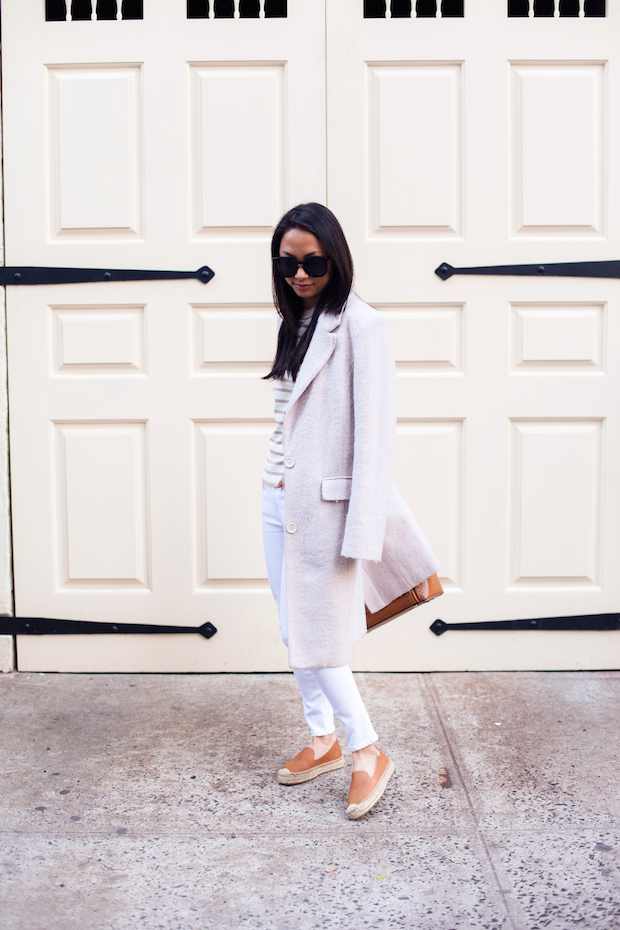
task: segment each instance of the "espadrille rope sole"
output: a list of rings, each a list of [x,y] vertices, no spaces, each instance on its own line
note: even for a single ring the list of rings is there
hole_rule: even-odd
[[[342,768],[346,763],[342,755],[337,759],[333,760],[300,772],[291,772],[285,768],[281,769],[278,773],[278,780],[280,784],[287,785],[295,785],[309,781],[321,774]]]
[[[395,764],[389,759],[387,768],[371,793],[358,804],[352,804],[347,807],[347,815],[349,819],[354,820],[359,819],[373,807],[382,796],[387,786],[389,780],[395,770]]]

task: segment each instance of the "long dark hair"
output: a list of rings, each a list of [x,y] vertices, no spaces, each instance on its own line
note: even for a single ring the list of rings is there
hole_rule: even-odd
[[[275,306],[283,321],[279,331],[276,354],[271,371],[264,378],[268,380],[281,379],[287,372],[295,380],[313,335],[320,314],[325,311],[340,314],[350,294],[353,278],[353,264],[351,254],[342,229],[335,215],[326,207],[317,203],[307,203],[294,207],[283,216],[274,231],[271,247],[272,257],[278,257],[282,238],[285,233],[294,228],[302,229],[314,235],[322,244],[327,255],[331,260],[331,273],[327,285],[320,293],[309,326],[297,345],[299,323],[303,310],[303,302],[281,276],[272,269],[273,281],[272,287]]]

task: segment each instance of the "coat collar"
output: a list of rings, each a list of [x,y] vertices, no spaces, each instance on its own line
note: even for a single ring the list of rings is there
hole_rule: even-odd
[[[346,304],[344,309],[338,314],[322,312],[319,318],[311,342],[298,373],[293,392],[289,401],[286,416],[299,398],[311,383],[329,359],[335,347],[336,341],[336,332],[341,322],[343,314],[346,310]]]

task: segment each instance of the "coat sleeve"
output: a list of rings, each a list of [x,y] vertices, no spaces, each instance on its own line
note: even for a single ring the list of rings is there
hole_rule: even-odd
[[[395,437],[396,409],[396,390],[395,367],[390,340],[384,320],[378,314],[352,335],[353,367],[354,444],[351,492],[341,553],[342,557],[377,561],[381,560],[392,479]]]

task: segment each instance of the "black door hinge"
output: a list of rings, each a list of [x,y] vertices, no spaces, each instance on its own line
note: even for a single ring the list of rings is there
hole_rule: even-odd
[[[206,284],[214,277],[215,272],[206,265],[195,271],[176,271],[113,269],[71,268],[20,266],[0,266],[0,286],[21,285],[45,285],[100,282],[165,280],[194,278]]]
[[[445,281],[454,274],[464,275],[495,275],[518,276],[551,277],[564,276],[577,277],[620,278],[620,261],[602,261],[596,262],[557,263],[545,264],[525,264],[465,267],[456,268],[447,263],[442,263],[434,272]]]
[[[605,631],[620,630],[620,614],[609,614],[584,615],[531,619],[453,623],[448,624],[437,618],[429,629],[438,636],[449,630],[525,630],[564,631],[570,630],[579,631]]]
[[[60,620],[44,618],[0,617],[0,634],[19,635],[95,634],[186,634],[190,633],[199,634],[207,639],[211,638],[218,630],[208,621],[199,627],[179,626],[162,626],[154,624],[142,624],[120,623],[74,620]]]

